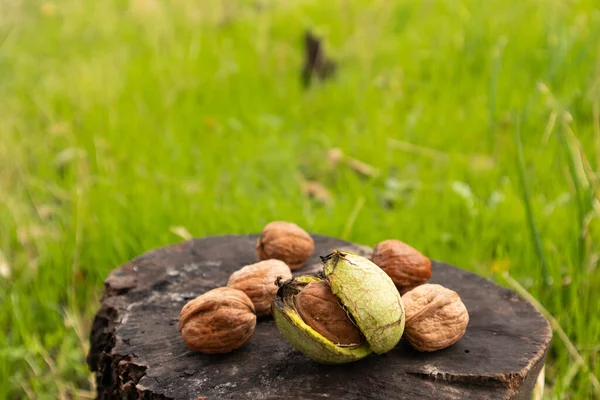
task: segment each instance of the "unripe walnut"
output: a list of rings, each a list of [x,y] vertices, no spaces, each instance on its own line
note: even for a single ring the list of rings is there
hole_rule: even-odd
[[[469,320],[468,312],[459,295],[454,291],[437,284],[424,284],[408,292],[402,297],[406,314],[406,324],[404,336],[415,349],[429,352],[443,349],[455,343],[462,338],[466,330]]]
[[[295,297],[294,302],[296,309],[302,320],[322,335],[337,345],[355,345],[364,342],[364,338],[361,333],[351,320],[348,313],[343,307],[338,298],[333,294],[329,285],[326,281],[311,282],[301,291]]]
[[[181,310],[179,325],[184,342],[193,350],[203,353],[226,353],[238,348],[248,341],[254,331],[256,323],[256,317],[253,303],[243,291],[226,287],[211,290],[188,302]]]
[[[257,241],[256,247],[258,256],[261,260],[270,259],[276,259],[284,261],[292,270],[299,269],[314,252],[314,242],[311,236],[296,224],[282,221],[275,221],[266,225],[263,230],[261,235]]]
[[[278,288],[275,282],[278,279],[285,281],[292,278],[292,274],[290,268],[283,261],[272,259],[245,266],[230,276],[227,286],[233,288],[241,290],[250,298],[254,305],[257,317],[271,315],[271,304],[276,295]]]
[[[372,352],[383,354],[393,349],[401,338],[404,329],[405,319],[401,296],[390,277],[380,268],[364,257],[344,251],[335,250],[330,254],[322,258],[323,268],[319,276],[309,275],[298,276],[288,282],[278,282],[279,288],[277,296],[272,305],[273,316],[280,332],[294,347],[316,362],[327,364],[341,364],[355,361],[365,357]]]
[[[429,281],[432,274],[432,265],[430,259],[425,256],[414,248],[398,240],[384,240],[375,246],[371,260],[388,274],[394,282],[401,294],[403,294],[412,289]]]

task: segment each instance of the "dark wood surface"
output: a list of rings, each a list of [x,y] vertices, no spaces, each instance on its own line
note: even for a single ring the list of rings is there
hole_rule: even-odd
[[[179,311],[187,301],[213,288],[225,285],[230,274],[240,267],[257,261],[254,247],[256,236],[224,236],[193,240],[148,252],[113,271],[106,280],[102,303],[93,324],[88,365],[96,373],[98,398],[165,399],[474,399],[529,399],[537,376],[544,362],[552,332],[541,315],[528,303],[512,292],[476,275],[443,263],[434,262],[432,282],[441,284],[458,292],[469,310],[470,322],[465,336],[453,347],[433,353],[418,353],[402,340],[396,348],[382,356],[372,355],[360,361],[339,366],[325,366],[312,362],[290,346],[280,334],[271,319],[259,319],[254,336],[240,349],[225,355],[204,355],[190,351],[182,341],[178,328]],[[369,250],[337,239],[315,235],[315,255],[295,275],[317,271],[319,257],[341,247],[357,252]]]

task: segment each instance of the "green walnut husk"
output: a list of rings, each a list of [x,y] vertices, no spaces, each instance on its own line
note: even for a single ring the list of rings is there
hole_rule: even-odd
[[[393,282],[385,272],[366,258],[347,252],[336,251],[323,258],[323,272],[320,277],[310,276],[302,276],[281,284],[277,297],[272,305],[273,316],[280,331],[292,345],[302,352],[309,358],[322,364],[342,364],[358,360],[373,352],[381,354],[393,349],[399,341],[404,330],[405,316],[401,297]],[[294,298],[308,283],[325,278],[331,289],[351,316],[353,321],[364,336],[364,342],[351,345],[343,345],[335,344],[305,323],[295,310]]]

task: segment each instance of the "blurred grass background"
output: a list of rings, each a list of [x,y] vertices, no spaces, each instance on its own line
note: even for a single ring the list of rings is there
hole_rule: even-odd
[[[93,382],[84,361],[91,318],[97,309],[103,280],[110,270],[150,248],[177,242],[189,232],[194,236],[257,232],[271,219],[295,221],[308,230],[371,245],[392,236],[410,243],[434,259],[444,260],[509,285],[513,278],[546,306],[574,346],[555,335],[546,370],[546,399],[581,399],[599,396],[600,352],[599,190],[600,158],[600,6],[594,0],[464,1],[269,0],[243,1],[140,0],[62,1],[0,0],[0,327],[0,398],[93,398]],[[299,83],[303,34],[307,28],[324,37],[327,53],[339,63],[336,79],[305,91]],[[306,196],[307,181],[319,190],[321,199]]]

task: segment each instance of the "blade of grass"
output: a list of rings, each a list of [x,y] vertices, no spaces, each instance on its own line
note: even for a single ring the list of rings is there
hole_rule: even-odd
[[[514,132],[514,138],[516,147],[517,163],[517,167],[523,195],[523,200],[526,212],[528,225],[534,244],[537,256],[540,262],[542,279],[545,285],[548,285],[550,281],[546,256],[542,246],[540,234],[535,221],[532,208],[529,182],[527,177],[522,139],[520,130],[521,126],[521,122],[519,117],[517,117]]]
[[[341,236],[343,239],[347,239],[358,216],[365,203],[365,196],[360,196],[357,200],[353,209],[350,214],[349,218],[347,219],[346,224],[343,231]]]
[[[578,256],[578,265],[583,265],[586,256],[585,235],[585,224],[587,212],[583,197],[586,191],[586,184],[587,180],[581,166],[581,160],[574,155],[578,153],[567,136],[570,129],[568,125],[570,114],[565,113],[562,117],[561,129],[557,130],[559,139],[566,154],[568,162],[569,173],[574,187],[576,200],[579,229],[577,254]],[[587,186],[589,189],[589,182]]]
[[[593,103],[593,127],[594,139],[596,155],[596,167],[599,172],[600,170],[600,109],[598,100],[596,99]]]
[[[573,380],[577,375],[579,371],[581,368],[580,364],[576,363],[572,363],[569,367],[563,377],[563,381],[562,384],[567,387],[571,385]]]
[[[29,386],[25,383],[24,382],[20,382],[20,386],[23,391],[29,399],[35,399],[37,398],[33,393]]]
[[[542,141],[545,144],[547,144],[552,133],[554,129],[557,116],[557,113],[554,111],[552,111],[548,119]]]
[[[409,153],[424,156],[430,157],[436,159],[446,161],[450,158],[448,154],[442,151],[422,146],[392,138],[388,138],[387,140],[390,147]]]
[[[502,36],[495,45],[492,51],[492,64],[489,83],[488,110],[488,151],[492,152],[495,144],[497,127],[497,108],[498,86],[499,76],[502,69],[502,62],[504,50],[507,42],[506,37]]]

